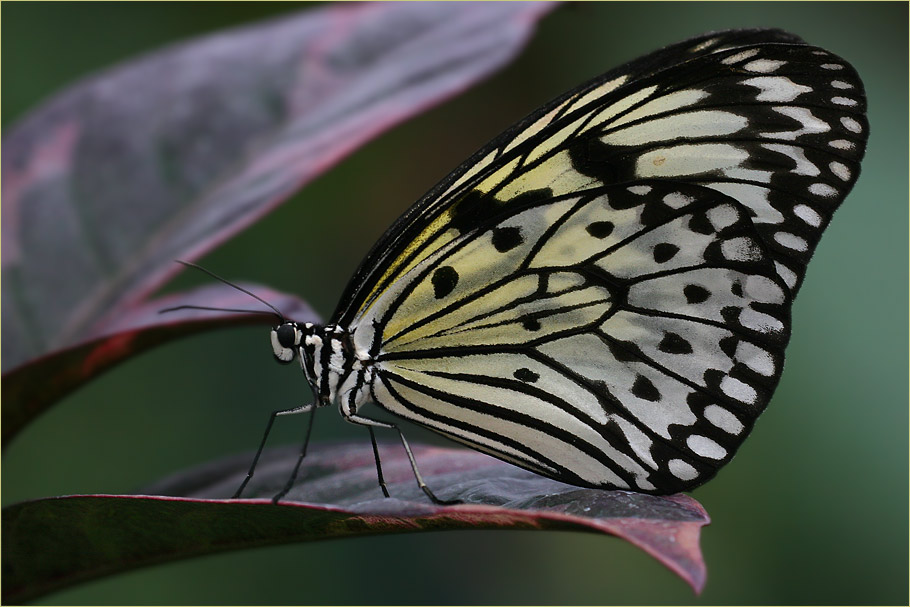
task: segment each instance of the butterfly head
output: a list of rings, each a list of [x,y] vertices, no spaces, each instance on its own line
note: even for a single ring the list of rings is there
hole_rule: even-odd
[[[304,333],[298,325],[292,321],[284,321],[271,330],[270,337],[274,355],[277,360],[283,364],[291,363],[299,355],[300,349],[300,345],[304,337]]]

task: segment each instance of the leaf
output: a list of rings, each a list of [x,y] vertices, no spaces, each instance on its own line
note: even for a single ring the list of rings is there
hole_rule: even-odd
[[[88,495],[43,499],[13,505],[3,510],[3,599],[6,604],[26,601],[75,583],[155,563],[242,548],[370,534],[466,529],[574,530],[608,534],[623,538],[649,553],[700,592],[707,576],[699,545],[700,528],[710,521],[700,504],[686,495],[661,496],[581,488],[550,480],[473,451],[412,445],[423,476],[441,499],[462,499],[464,505],[433,506],[416,486],[410,466],[399,444],[381,445],[383,469],[393,498],[383,498],[377,485],[372,449],[361,442],[311,446],[298,482],[286,500],[275,506],[269,498],[283,486],[298,456],[293,448],[266,451],[249,488],[256,499],[230,500],[220,499],[234,492],[249,465],[251,455],[223,459],[179,474],[148,488],[158,493],[179,494],[190,497]]]
[[[34,418],[55,402],[80,385],[138,353],[170,340],[219,327],[274,322],[274,317],[257,314],[227,313],[212,314],[204,311],[182,310],[161,314],[160,310],[179,305],[192,305],[238,309],[251,308],[249,295],[221,284],[213,284],[190,291],[177,293],[143,302],[125,309],[113,320],[111,325],[102,329],[91,339],[14,370],[3,377],[2,438],[4,446]],[[246,284],[241,286],[255,293],[278,308],[286,316],[304,322],[319,322],[319,317],[307,303],[295,297],[260,286]]]
[[[9,390],[4,376],[4,408],[15,400],[17,426],[4,431],[4,440],[37,412],[111,364],[75,369],[80,354],[103,347],[110,363],[119,339],[133,345],[119,350],[120,358],[183,333],[166,330],[149,339],[139,333],[156,327],[154,322],[124,336],[110,335],[110,329],[143,312],[148,297],[179,270],[173,259],[196,259],[265,214],[359,146],[395,124],[460,91],[506,63],[521,49],[537,21],[553,7],[548,3],[379,3],[333,5],[168,47],[79,82],[42,105],[7,132],[2,153],[2,207],[3,371],[20,373]]]

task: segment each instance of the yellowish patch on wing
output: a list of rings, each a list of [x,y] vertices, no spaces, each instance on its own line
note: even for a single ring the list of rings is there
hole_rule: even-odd
[[[548,112],[518,134],[503,150],[504,153],[516,147],[525,141],[536,135],[549,125],[552,119],[569,100]]]
[[[472,301],[470,305],[458,307],[438,319],[410,330],[408,328],[427,316],[428,307],[431,311],[439,306],[433,297],[429,283],[417,287],[390,321],[385,331],[386,335],[401,335],[386,345],[385,351],[399,351],[409,349],[409,344],[417,344],[417,348],[430,347],[435,338],[444,343],[452,341],[445,336],[433,338],[434,334],[451,330],[478,317],[506,307],[519,298],[526,297],[535,292],[538,286],[538,278],[534,276],[523,276],[491,291]]]
[[[748,152],[732,144],[720,143],[705,143],[701,144],[688,144],[654,149],[640,155],[636,162],[636,175],[640,178],[689,176],[728,170],[739,166],[750,157]]]
[[[569,106],[566,111],[568,113],[584,106],[610,93],[618,88],[625,83],[629,78],[630,75],[626,74],[602,84],[582,95]]]
[[[578,130],[580,126],[587,116],[582,116],[573,122],[567,125],[549,137],[539,145],[534,148],[527,156],[525,163],[530,164],[537,160],[544,155],[561,145]]]
[[[630,111],[611,123],[610,127],[614,127],[656,115],[677,110],[694,105],[709,95],[706,91],[693,89],[672,92],[656,98]]]
[[[573,168],[568,152],[563,150],[534,168],[517,175],[500,190],[495,195],[498,200],[507,201],[515,198],[526,192],[544,188],[550,188],[555,196],[569,193],[600,185],[596,179],[582,174]]]
[[[502,183],[508,179],[511,174],[515,172],[520,160],[519,158],[515,158],[510,162],[503,166],[479,183],[474,189],[478,190],[484,193],[488,193]]]
[[[456,230],[449,230],[445,233],[441,234],[435,246],[427,249],[421,255],[417,255],[407,266],[401,267],[408,257],[424,243],[428,241],[449,223],[452,210],[451,208],[440,215],[423,230],[388,267],[364,301],[367,304],[358,311],[358,316],[364,315],[383,292],[385,292],[395,281],[385,282],[393,275],[403,275],[440,248],[451,241],[459,235]],[[386,284],[385,288],[379,289],[382,284]]]
[[[585,131],[601,127],[623,112],[643,101],[653,94],[658,87],[655,85],[640,90],[618,100],[598,113],[594,117],[585,129]]]
[[[601,287],[591,287],[526,301],[516,306],[491,314],[489,313],[511,305],[518,299],[532,294],[536,285],[536,276],[533,285],[524,281],[527,276],[497,289],[477,300],[431,323],[433,331],[421,329],[422,337],[413,337],[409,332],[405,339],[392,341],[385,347],[385,351],[398,353],[412,351],[431,350],[435,348],[484,345],[514,345],[528,342],[549,334],[596,323],[608,312],[612,305],[610,292]],[[539,315],[540,328],[533,331],[527,330],[522,324],[522,320],[534,314]],[[485,313],[491,315],[478,318]]]
[[[749,126],[746,118],[730,112],[715,110],[696,110],[662,116],[616,129],[611,128],[607,134],[600,138],[605,144],[626,146],[639,145],[646,145],[653,142],[684,138],[689,139],[714,138],[736,134]]]
[[[485,156],[485,157],[470,168],[449,187],[440,197],[440,199],[459,189],[464,184],[474,177],[485,168],[491,164],[496,156],[497,150],[493,150]]]

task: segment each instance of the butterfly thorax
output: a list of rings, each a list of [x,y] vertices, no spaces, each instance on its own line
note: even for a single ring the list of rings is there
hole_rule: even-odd
[[[337,404],[353,410],[366,399],[368,378],[372,376],[372,361],[368,354],[355,351],[350,333],[336,324],[322,325],[306,323],[285,322],[272,330],[272,342],[274,355],[280,362],[287,363],[297,359],[317,399],[317,406]]]

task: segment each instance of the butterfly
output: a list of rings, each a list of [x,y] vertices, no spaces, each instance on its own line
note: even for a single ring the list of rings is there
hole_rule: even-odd
[[[712,478],[735,454],[771,398],[782,372],[790,328],[790,309],[821,234],[858,177],[868,132],[863,86],[855,70],[842,59],[780,30],[736,30],[706,34],[659,50],[586,83],[543,106],[482,148],[403,214],[371,249],[347,286],[330,322],[324,326],[281,319],[270,335],[275,358],[299,363],[317,399],[314,404],[274,413],[273,417],[336,404],[345,419],[370,429],[381,489],[387,495],[372,428],[398,426],[363,415],[360,408],[368,403],[473,448],[542,475],[580,486],[664,494],[689,490]],[[407,442],[398,430],[418,482],[431,499],[439,501],[423,481]]]

